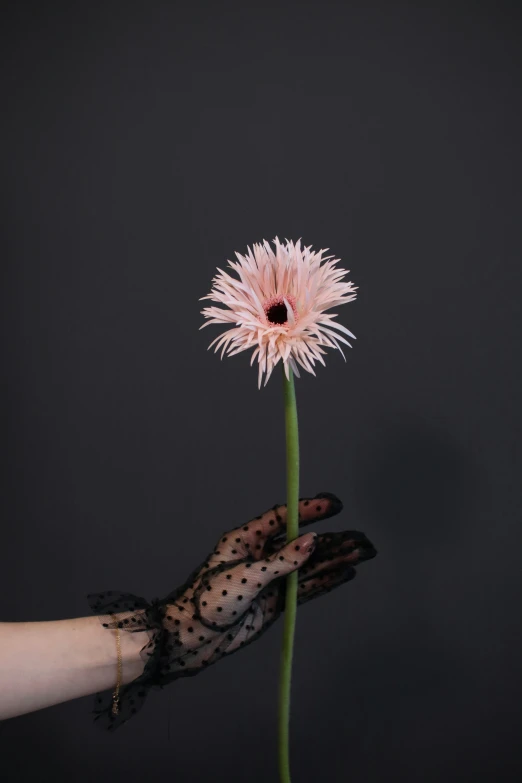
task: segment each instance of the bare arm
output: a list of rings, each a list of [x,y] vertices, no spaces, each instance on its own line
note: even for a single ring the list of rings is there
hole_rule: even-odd
[[[0,623],[0,719],[10,718],[49,706],[115,687],[117,664],[116,632],[103,628],[97,616],[72,619],[41,622]],[[139,653],[149,639],[147,632],[121,633],[121,647],[123,663],[123,684],[132,681],[142,673],[144,665]]]

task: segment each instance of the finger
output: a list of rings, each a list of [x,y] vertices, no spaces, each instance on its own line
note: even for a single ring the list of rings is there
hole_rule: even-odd
[[[300,571],[299,577],[300,581],[322,574],[333,571],[342,570],[349,566],[355,566],[376,556],[377,552],[365,534],[358,531],[342,531],[342,532],[319,534],[314,552]]]
[[[299,522],[302,525],[306,525],[329,518],[339,513],[343,507],[342,501],[337,496],[332,493],[322,492],[311,498],[300,498],[298,506]],[[273,510],[280,517],[279,532],[286,530],[287,514],[287,505],[274,506]]]
[[[339,498],[331,493],[320,493],[314,498],[301,498],[299,502],[299,524],[303,526],[335,516],[343,509],[343,505]],[[283,522],[276,534],[268,538],[267,544],[266,548],[268,552],[275,551],[283,545],[286,539],[286,506],[283,506],[284,511],[282,515]]]
[[[339,569],[319,574],[312,578],[305,580],[298,585],[298,605],[301,605],[328,592],[355,578],[357,572],[354,567],[349,566],[343,569]]]
[[[344,531],[340,533],[327,533],[319,536],[314,552],[299,574],[298,603],[300,604],[319,596],[353,579],[356,575],[355,566],[376,556],[377,552],[375,548],[366,536],[358,531]]]
[[[299,505],[299,518],[300,524],[306,525],[316,521],[321,521],[333,517],[342,511],[343,507],[342,501],[333,493],[326,492],[322,492],[317,494],[314,498],[301,498]]]
[[[253,555],[260,554],[265,541],[282,533],[286,535],[287,505],[276,505],[242,526],[224,534],[220,541],[218,549],[236,557],[243,556],[248,553]],[[300,498],[298,506],[299,522],[304,525],[330,518],[342,511],[343,505],[339,498],[331,493],[320,493],[313,498]]]
[[[280,549],[263,560],[253,564],[251,569],[258,580],[256,584],[257,593],[273,581],[284,577],[305,565],[315,549],[318,536],[315,532],[309,532],[293,540]]]

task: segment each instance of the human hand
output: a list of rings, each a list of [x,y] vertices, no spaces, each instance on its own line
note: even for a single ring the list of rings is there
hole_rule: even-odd
[[[286,544],[286,505],[277,505],[247,523],[222,534],[215,548],[183,584],[161,601],[147,602],[128,593],[103,593],[87,597],[95,614],[102,614],[105,627],[136,631],[149,630],[150,642],[142,651],[146,664],[143,674],[123,688],[120,694],[120,714],[115,716],[111,713],[111,699],[98,694],[95,713],[110,730],[116,728],[138,711],[150,686],[162,686],[180,677],[193,675],[225,656],[229,655],[259,638],[285,609],[285,576],[298,569],[298,605],[311,600],[354,578],[356,565],[375,556],[377,552],[364,534],[356,531],[303,535]],[[334,494],[321,493],[314,498],[302,498],[299,503],[299,523],[304,526],[332,517],[341,511],[342,503]]]

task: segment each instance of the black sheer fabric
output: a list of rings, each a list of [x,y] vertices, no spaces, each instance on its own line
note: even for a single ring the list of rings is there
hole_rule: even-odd
[[[149,640],[140,653],[145,663],[143,674],[120,690],[120,714],[112,715],[112,692],[97,694],[95,700],[95,721],[111,731],[124,723],[139,710],[152,687],[161,688],[179,677],[193,676],[226,655],[230,655],[254,641],[270,627],[285,609],[285,576],[298,569],[298,605],[302,604],[327,592],[354,578],[356,565],[375,556],[377,552],[363,533],[352,531],[320,534],[308,533],[300,536],[290,543],[286,544],[286,505],[277,505],[244,525],[222,534],[216,547],[182,585],[161,600],[147,601],[129,593],[111,591],[87,596],[91,608],[106,629],[119,628],[126,632],[147,631]],[[302,526],[332,517],[342,509],[341,500],[329,493],[321,493],[314,498],[300,499],[299,520]]]

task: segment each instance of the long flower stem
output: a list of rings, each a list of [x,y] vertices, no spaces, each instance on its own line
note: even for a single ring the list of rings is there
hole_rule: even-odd
[[[279,774],[281,783],[291,783],[289,755],[290,693],[291,687],[292,661],[297,603],[298,574],[297,570],[286,577],[286,595],[279,689]],[[290,368],[288,381],[283,369],[286,441],[287,497],[287,541],[290,542],[298,536],[299,528],[298,510],[299,492],[299,451],[298,422],[293,373]]]

